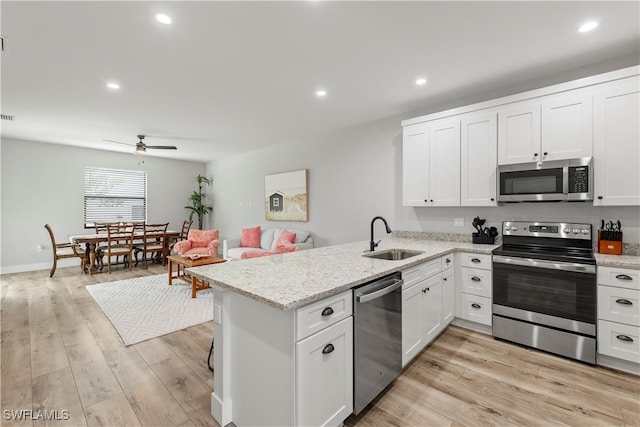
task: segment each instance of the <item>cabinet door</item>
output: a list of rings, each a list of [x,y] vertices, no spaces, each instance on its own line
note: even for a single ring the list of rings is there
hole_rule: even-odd
[[[429,129],[425,123],[416,124],[403,127],[403,206],[426,206],[430,197],[429,192]]]
[[[443,327],[446,327],[454,318],[454,303],[455,299],[454,282],[454,269],[450,269],[442,273],[442,319]]]
[[[421,351],[424,346],[424,336],[422,328],[423,322],[422,298],[424,286],[424,281],[402,291],[402,348],[403,354],[402,361],[403,367],[417,355]]]
[[[592,124],[592,93],[590,92],[570,96],[562,95],[553,95],[548,97],[542,103],[542,161],[552,160],[569,159],[592,156],[593,135]]]
[[[421,285],[423,292],[423,329],[425,336],[425,345],[432,341],[442,329],[442,283],[441,274],[439,274],[427,280]]]
[[[460,206],[460,120],[442,120],[430,123],[430,136],[429,140],[430,148],[430,172],[429,177],[430,187],[430,206]]]
[[[496,177],[497,155],[497,113],[491,113],[478,115],[464,116],[461,121],[461,206],[497,206],[496,194],[497,182]]]
[[[336,324],[325,329],[301,341],[296,344],[296,387],[298,399],[297,406],[297,425],[308,426],[339,426],[353,411],[353,317],[350,316]]]
[[[541,107],[539,103],[530,104],[517,104],[498,113],[498,164],[513,164],[531,162],[540,160],[541,129]]]
[[[594,206],[609,206],[640,205],[640,169],[637,164],[640,154],[640,77],[633,77],[614,84],[604,85],[594,96]]]

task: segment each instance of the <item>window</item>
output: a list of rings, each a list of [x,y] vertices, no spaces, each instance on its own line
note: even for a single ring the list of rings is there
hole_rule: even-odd
[[[146,171],[133,171],[93,167],[85,167],[84,176],[84,216],[85,228],[93,227],[95,222],[146,221]]]

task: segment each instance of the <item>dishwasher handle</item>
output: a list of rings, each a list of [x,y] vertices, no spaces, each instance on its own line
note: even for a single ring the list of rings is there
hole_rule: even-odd
[[[404,283],[403,279],[392,278],[380,284],[384,283],[386,286],[381,289],[365,294],[359,295],[356,297],[357,303],[365,303],[381,297],[390,293],[401,287]]]

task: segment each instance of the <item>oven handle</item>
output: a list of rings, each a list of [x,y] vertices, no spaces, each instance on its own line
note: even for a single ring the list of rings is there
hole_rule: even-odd
[[[516,258],[497,255],[493,255],[493,262],[496,263],[523,266],[537,268],[585,273],[596,274],[596,268],[594,265],[590,265],[575,263],[569,263],[535,259],[527,258]]]

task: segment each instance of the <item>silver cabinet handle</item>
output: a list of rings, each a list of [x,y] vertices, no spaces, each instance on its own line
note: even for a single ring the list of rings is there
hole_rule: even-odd
[[[633,342],[634,340],[630,337],[626,335],[617,335],[616,338],[623,341],[628,342]]]
[[[629,276],[625,274],[618,274],[620,275],[616,275],[616,279],[625,280],[632,280],[632,277]]]
[[[634,304],[630,301],[626,299],[618,299],[617,298],[616,303],[624,305],[632,305]]]
[[[472,257],[471,262],[476,263],[480,263],[481,261],[481,260],[477,258],[473,258]]]
[[[335,350],[335,348],[332,344],[328,344],[323,348],[322,353],[325,354],[329,354]]]
[[[472,308],[476,309],[480,309],[481,307],[480,305],[476,303],[472,303],[471,306]]]
[[[321,312],[321,316],[329,316],[333,314],[334,312],[333,308],[331,307],[327,307]]]
[[[471,277],[471,280],[476,282],[480,282],[482,280],[478,277],[476,276],[472,276],[474,277]]]

